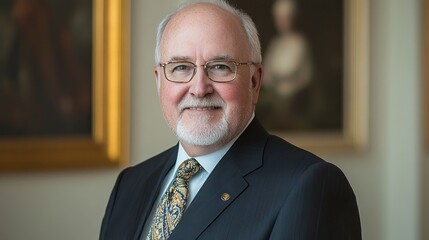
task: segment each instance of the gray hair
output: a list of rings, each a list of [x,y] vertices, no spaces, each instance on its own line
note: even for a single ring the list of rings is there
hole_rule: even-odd
[[[159,65],[161,54],[160,50],[161,40],[166,26],[173,17],[181,10],[189,6],[199,3],[209,3],[219,7],[224,10],[225,10],[234,16],[238,18],[245,33],[247,37],[250,48],[250,57],[252,62],[258,63],[262,62],[261,48],[260,41],[258,36],[258,32],[254,23],[250,16],[238,9],[232,6],[224,0],[201,0],[197,1],[193,1],[186,3],[182,5],[177,9],[168,15],[160,22],[158,26],[156,39],[155,58],[155,62]]]

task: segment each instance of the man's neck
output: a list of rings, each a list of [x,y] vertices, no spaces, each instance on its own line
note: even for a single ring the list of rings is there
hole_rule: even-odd
[[[191,157],[195,157],[205,155],[215,151],[218,149],[219,149],[225,145],[224,143],[220,143],[220,142],[215,144],[206,146],[192,145],[188,144],[184,142],[181,142],[182,145],[187,154]]]

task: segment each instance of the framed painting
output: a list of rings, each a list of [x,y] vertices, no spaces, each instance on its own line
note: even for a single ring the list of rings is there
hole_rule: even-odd
[[[21,170],[79,168],[122,165],[126,162],[128,155],[128,146],[129,24],[129,2],[118,0],[69,0],[65,1],[47,0],[7,0],[0,3],[1,40],[0,49],[0,171]]]
[[[255,22],[260,35],[264,69],[264,77],[259,101],[256,107],[256,114],[267,130],[299,146],[319,153],[342,150],[361,149],[365,146],[367,137],[368,71],[368,0],[327,0],[323,1],[303,0],[272,0],[268,1],[248,0],[230,0],[231,3],[249,14]]]

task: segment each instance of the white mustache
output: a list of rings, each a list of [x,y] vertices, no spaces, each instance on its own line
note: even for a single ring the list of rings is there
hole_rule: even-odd
[[[225,105],[224,101],[221,98],[217,97],[207,97],[201,98],[189,97],[185,97],[179,104],[179,111],[181,112],[186,109],[191,108],[223,108]]]

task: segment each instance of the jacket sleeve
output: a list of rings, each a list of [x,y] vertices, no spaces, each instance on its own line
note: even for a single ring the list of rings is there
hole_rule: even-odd
[[[102,222],[99,239],[102,240],[108,239],[107,238],[107,234],[109,227],[110,217],[112,213],[116,198],[118,190],[119,185],[123,175],[123,170],[119,175],[117,179],[113,189],[110,196]]]
[[[361,229],[358,209],[355,196],[352,189],[343,173],[335,166],[329,163],[324,162],[320,162],[310,166],[302,175],[300,179],[291,192],[281,209],[274,224],[270,237],[273,240],[296,239],[305,240],[309,239],[350,240],[361,240]]]

